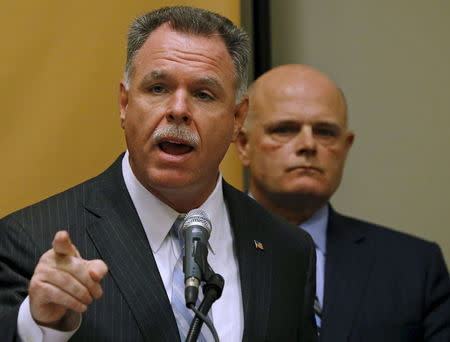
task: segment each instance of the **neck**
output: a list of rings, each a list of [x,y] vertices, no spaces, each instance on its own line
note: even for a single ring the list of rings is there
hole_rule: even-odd
[[[187,188],[165,189],[162,191],[158,189],[146,187],[151,193],[161,201],[169,206],[176,211],[180,213],[186,213],[193,209],[199,208],[209,197],[212,193],[217,183],[215,182],[207,188],[198,189],[194,188]]]
[[[266,194],[257,191],[255,192],[251,188],[251,192],[254,198],[264,207],[275,214],[283,218],[292,224],[299,225],[303,223],[309,219],[328,202],[328,198],[321,198],[308,194],[299,194],[295,193],[289,194],[284,193]]]

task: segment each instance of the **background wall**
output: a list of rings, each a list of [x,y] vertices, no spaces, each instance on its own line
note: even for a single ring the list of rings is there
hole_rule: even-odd
[[[450,264],[450,138],[449,130],[450,124],[450,1],[390,0],[369,1],[347,0],[335,1],[285,0],[271,2],[273,62],[274,66],[289,63],[304,63],[315,67],[331,76],[343,89],[348,99],[350,111],[350,126],[356,133],[356,140],[349,157],[343,182],[332,202],[337,209],[345,213],[392,227],[439,243],[446,257],[447,264]]]
[[[162,6],[184,4],[208,9],[221,13],[238,24],[240,20],[240,0],[209,1],[205,0],[178,1],[148,0],[130,0],[126,2],[118,0],[75,0],[59,1],[55,0],[25,1],[3,0],[0,13],[0,31],[2,46],[0,57],[0,79],[1,117],[0,152],[1,156],[0,179],[0,216],[54,194],[100,173],[125,149],[119,118],[118,91],[125,58],[127,28],[135,17],[148,11]],[[241,171],[234,149],[221,166],[225,176],[235,186],[242,187]]]

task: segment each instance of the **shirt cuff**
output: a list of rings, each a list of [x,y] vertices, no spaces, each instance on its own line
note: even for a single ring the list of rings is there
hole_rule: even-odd
[[[27,296],[20,306],[19,311],[17,325],[18,334],[22,342],[67,342],[79,328],[81,324],[81,314],[79,314],[78,324],[75,329],[68,331],[61,331],[46,327],[41,326],[36,323],[31,314],[29,303],[29,296]]]

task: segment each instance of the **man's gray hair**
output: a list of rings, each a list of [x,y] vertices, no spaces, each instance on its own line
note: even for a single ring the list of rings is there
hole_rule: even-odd
[[[163,24],[168,23],[173,30],[178,32],[202,36],[219,35],[223,40],[232,59],[235,69],[236,102],[239,102],[242,96],[246,93],[248,77],[248,67],[250,48],[249,38],[246,32],[236,26],[228,19],[218,14],[202,9],[184,6],[175,6],[173,7],[165,7],[145,14],[135,19],[131,25],[128,34],[127,58],[125,69],[125,81],[127,89],[133,73],[134,59],[137,53],[152,32]]]

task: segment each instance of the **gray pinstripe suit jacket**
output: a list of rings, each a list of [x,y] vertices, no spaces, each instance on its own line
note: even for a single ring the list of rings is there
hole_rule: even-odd
[[[80,328],[71,341],[179,341],[176,322],[153,256],[140,221],[124,184],[119,157],[113,165],[99,176],[57,195],[7,216],[0,221],[0,341],[13,341],[15,337],[18,307],[26,296],[28,283],[40,256],[51,247],[51,242],[57,230],[66,229],[83,257],[87,259],[102,258],[109,267],[109,273],[102,281],[104,296],[90,305],[85,314]],[[254,201],[224,182],[224,196],[229,210],[239,264],[244,312],[244,341],[316,341],[314,317],[312,306],[315,290],[315,252],[313,243],[309,235],[271,215]],[[254,247],[254,239],[264,243],[264,251]]]

